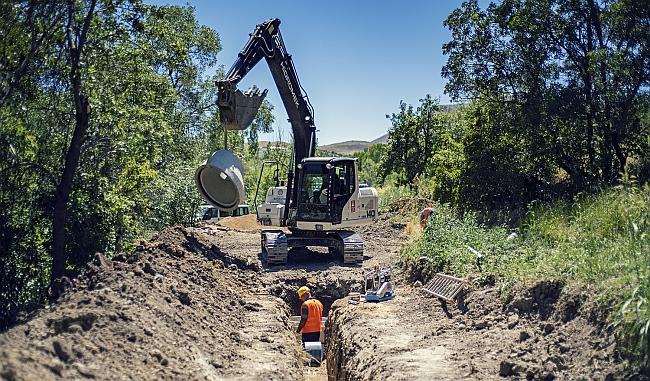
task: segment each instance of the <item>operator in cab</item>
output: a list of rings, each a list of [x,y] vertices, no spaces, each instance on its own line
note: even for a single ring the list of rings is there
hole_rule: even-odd
[[[317,202],[321,204],[327,204],[328,200],[329,189],[329,177],[325,176],[324,175],[322,183],[321,188],[318,193],[318,197]]]
[[[302,302],[301,309],[301,319],[297,331],[298,333],[302,333],[302,338],[303,346],[305,342],[316,342],[320,341],[321,326],[323,307],[322,303],[317,299],[312,297],[309,288],[305,286],[301,286],[298,291],[298,296]]]

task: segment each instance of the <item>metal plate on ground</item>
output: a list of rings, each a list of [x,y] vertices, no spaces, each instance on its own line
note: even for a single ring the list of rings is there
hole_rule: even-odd
[[[467,282],[463,279],[454,277],[441,273],[437,273],[427,284],[422,287],[423,290],[432,295],[439,297],[446,301],[453,303],[456,296]]]

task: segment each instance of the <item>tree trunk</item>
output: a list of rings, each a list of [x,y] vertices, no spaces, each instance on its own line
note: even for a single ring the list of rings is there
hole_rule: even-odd
[[[88,99],[83,96],[79,96],[79,100],[76,112],[76,120],[75,127],[71,143],[66,156],[65,164],[61,180],[55,192],[55,199],[53,221],[53,253],[52,270],[51,279],[53,281],[64,276],[67,263],[65,249],[65,226],[67,205],[72,188],[74,174],[78,165],[82,144],[88,127],[89,113],[89,106]]]
[[[80,64],[84,46],[96,4],[96,0],[91,0],[80,34],[75,34],[75,23],[76,13],[74,0],[68,0],[68,20],[67,29],[68,51],[70,62],[70,79],[75,108],[75,126],[72,138],[66,157],[60,183],[56,189],[53,222],[53,244],[51,276],[51,286],[50,301],[57,299],[61,291],[60,287],[63,283],[60,278],[64,276],[67,265],[66,246],[66,236],[65,232],[67,204],[71,193],[74,175],[78,166],[82,145],[86,136],[90,112],[90,107],[87,96],[82,95]]]

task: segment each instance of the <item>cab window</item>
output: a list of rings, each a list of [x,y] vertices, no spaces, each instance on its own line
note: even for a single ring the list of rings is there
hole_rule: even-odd
[[[301,188],[299,197],[300,201],[299,215],[302,220],[311,221],[326,221],[329,217],[329,207],[328,203],[329,197],[329,172],[325,164],[317,163],[306,163],[303,168]]]

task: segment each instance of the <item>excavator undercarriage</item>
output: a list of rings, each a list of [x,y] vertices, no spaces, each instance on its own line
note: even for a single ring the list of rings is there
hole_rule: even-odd
[[[358,264],[362,262],[364,258],[364,245],[363,241],[359,235],[352,231],[341,230],[326,232],[304,231],[294,230],[288,235],[284,230],[263,230],[261,233],[262,250],[263,258],[269,265],[287,265],[289,249],[295,247],[306,247],[311,246],[328,247],[330,254],[336,257],[342,257],[344,264]]]

